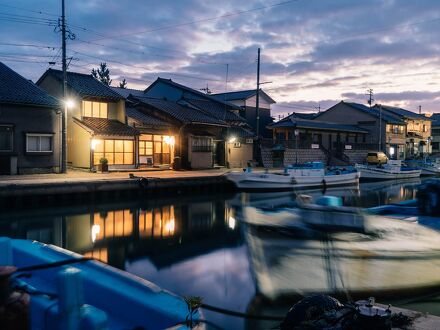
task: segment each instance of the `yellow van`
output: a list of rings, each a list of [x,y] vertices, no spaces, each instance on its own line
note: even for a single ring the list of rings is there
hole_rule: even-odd
[[[380,164],[384,164],[388,162],[388,158],[385,154],[384,152],[378,151],[370,151],[372,152],[368,152],[366,159],[367,163],[370,164],[375,164],[379,165]]]

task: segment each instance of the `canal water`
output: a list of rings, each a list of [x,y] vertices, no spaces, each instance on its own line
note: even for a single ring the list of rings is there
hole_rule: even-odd
[[[373,234],[355,232],[326,234],[326,238],[303,232],[280,233],[247,224],[260,215],[283,216],[279,211],[293,203],[296,196],[290,193],[242,194],[202,196],[184,196],[170,200],[141,200],[116,203],[108,203],[7,211],[0,213],[0,236],[30,239],[52,244],[92,257],[151,281],[159,286],[182,296],[201,296],[206,304],[237,312],[264,315],[284,315],[290,306],[303,295],[315,292],[335,293],[343,300],[368,294],[376,296],[382,302],[440,315],[440,255],[426,253],[436,242],[440,245],[440,232],[434,228],[400,221],[377,220]],[[348,188],[302,192],[315,198],[323,194],[340,196],[346,206],[371,207],[415,198],[416,190],[420,180],[413,181],[366,183],[357,188]],[[223,329],[248,329],[272,327],[278,323],[258,322],[216,312],[204,310],[205,317]]]

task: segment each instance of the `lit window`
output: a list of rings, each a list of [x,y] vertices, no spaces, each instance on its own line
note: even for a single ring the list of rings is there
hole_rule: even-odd
[[[82,110],[83,117],[106,118],[108,118],[108,104],[103,102],[83,101],[83,112]]]
[[[26,151],[29,152],[52,152],[53,150],[53,134],[26,134]]]
[[[11,126],[0,126],[0,151],[12,151],[13,149],[13,127]]]
[[[134,140],[117,140],[107,139],[105,140],[99,140],[99,143],[96,144],[94,152],[94,165],[98,165],[101,158],[106,158],[109,165],[130,165],[134,164]]]

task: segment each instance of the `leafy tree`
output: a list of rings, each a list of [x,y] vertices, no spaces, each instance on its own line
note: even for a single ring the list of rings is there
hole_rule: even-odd
[[[112,79],[110,79],[110,71],[108,68],[106,63],[105,62],[101,62],[99,68],[97,69],[92,69],[91,73],[93,77],[99,80],[106,85],[110,86]]]
[[[125,77],[122,82],[119,83],[119,88],[121,88],[126,89],[127,87],[127,83]]]

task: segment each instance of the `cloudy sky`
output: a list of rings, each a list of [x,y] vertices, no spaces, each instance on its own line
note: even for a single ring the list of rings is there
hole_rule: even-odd
[[[440,112],[440,64],[439,59],[440,31],[440,3],[436,0],[295,0],[291,1],[263,0],[234,1],[230,0],[87,0],[80,1],[66,0],[67,20],[75,39],[68,41],[68,55],[71,59],[69,70],[88,73],[102,61],[107,62],[115,85],[125,77],[129,88],[143,89],[159,76],[199,89],[208,87],[214,92],[255,88],[257,48],[261,48],[261,73],[263,82],[272,82],[262,86],[277,102],[273,114],[314,111],[319,105],[323,110],[342,100],[366,103],[367,88],[373,88],[375,102],[401,106],[415,112],[420,104],[425,112]],[[48,62],[55,62],[54,68],[61,68],[60,53],[60,33],[56,32],[56,24],[61,8],[61,0],[0,0],[0,60],[24,76],[35,81],[49,66]]]

